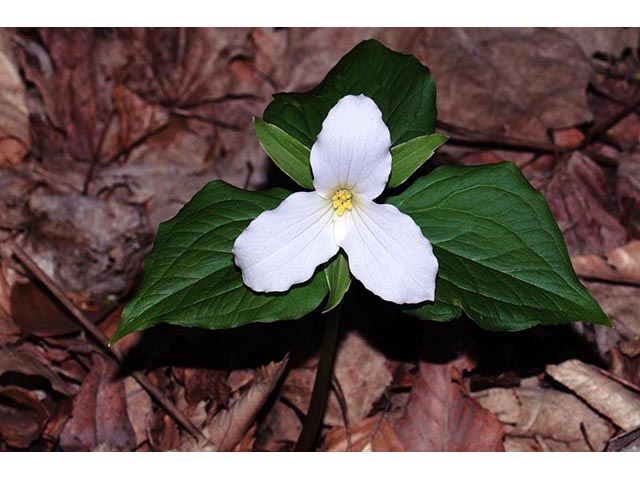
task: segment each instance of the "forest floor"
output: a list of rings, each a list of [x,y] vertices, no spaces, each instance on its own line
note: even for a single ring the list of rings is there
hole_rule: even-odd
[[[291,451],[300,432],[311,395],[323,320],[316,313],[303,320],[212,331],[163,326],[118,341],[119,360],[115,360],[101,342],[115,331],[123,306],[140,285],[142,257],[150,250],[159,223],[172,217],[206,182],[216,178],[250,189],[293,185],[271,165],[252,132],[251,117],[261,116],[273,93],[313,88],[342,56],[361,40],[376,37],[392,49],[413,54],[431,69],[437,84],[438,129],[451,138],[421,170],[422,174],[441,164],[487,164],[506,160],[515,163],[547,199],[566,240],[574,268],[614,323],[615,329],[578,324],[504,333],[483,332],[468,318],[440,324],[406,316],[354,285],[346,298],[332,389],[317,450],[329,451],[640,451],[640,68],[639,29],[38,29],[0,30],[0,450],[125,451],[208,450]]]

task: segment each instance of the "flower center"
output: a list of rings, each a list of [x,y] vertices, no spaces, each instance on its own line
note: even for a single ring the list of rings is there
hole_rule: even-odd
[[[353,195],[351,191],[347,189],[338,189],[332,197],[332,204],[338,216],[343,216],[345,209],[350,210],[352,209],[352,200]]]

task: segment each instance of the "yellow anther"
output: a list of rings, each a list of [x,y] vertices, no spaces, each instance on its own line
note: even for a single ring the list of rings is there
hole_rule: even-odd
[[[338,189],[332,197],[332,204],[338,216],[342,216],[345,210],[352,210],[352,200],[353,195],[351,191],[346,189]]]

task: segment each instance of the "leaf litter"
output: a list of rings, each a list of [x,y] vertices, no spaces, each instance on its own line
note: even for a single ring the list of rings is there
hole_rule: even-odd
[[[637,416],[640,381],[640,226],[640,66],[637,29],[297,29],[98,29],[0,29],[0,451],[9,450],[292,450],[300,432],[313,386],[322,321],[316,315],[296,322],[246,327],[234,332],[207,332],[166,326],[123,340],[124,361],[118,363],[104,356],[45,286],[34,280],[12,254],[13,244],[21,247],[102,332],[111,333],[123,305],[140,280],[142,258],[150,249],[158,224],[172,216],[205,183],[215,177],[248,189],[293,185],[270,165],[251,129],[251,117],[261,115],[273,92],[311,88],[356,42],[373,37],[428,64],[438,84],[439,129],[452,138],[421,171],[443,163],[486,164],[507,160],[515,163],[547,198],[566,239],[575,269],[612,319],[616,329],[580,325],[531,330],[507,335],[482,332],[464,319],[441,326],[403,316],[368,297],[366,306],[349,300],[360,292],[355,284],[344,306],[345,316],[329,402],[317,448],[326,451],[631,451],[640,447]],[[196,440],[132,378],[133,372],[142,372],[202,432],[204,439]]]

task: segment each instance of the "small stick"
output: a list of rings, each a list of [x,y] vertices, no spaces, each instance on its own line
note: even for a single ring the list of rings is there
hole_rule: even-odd
[[[72,315],[77,322],[91,335],[102,350],[121,364],[124,358],[122,352],[116,347],[109,347],[109,340],[100,329],[89,320],[82,312],[67,296],[62,290],[28,255],[24,250],[14,243],[13,248],[13,254],[27,270],[30,274],[39,280]],[[166,397],[164,393],[151,382],[148,377],[141,372],[132,372],[133,378],[146,390],[148,394],[172,416],[176,422],[191,434],[197,441],[206,442],[206,438],[200,430]]]

